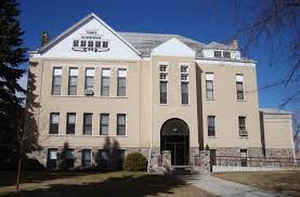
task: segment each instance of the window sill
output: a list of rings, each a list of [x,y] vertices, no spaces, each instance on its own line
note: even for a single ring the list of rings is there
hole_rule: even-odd
[[[248,101],[244,99],[243,100],[239,99],[238,99],[236,101],[241,103],[246,102]]]
[[[209,139],[216,139],[218,137],[214,136],[208,136]]]
[[[129,136],[127,135],[113,135],[113,137],[119,137],[124,138]]]
[[[181,106],[186,107],[192,106],[189,104],[181,104]]]
[[[48,132],[48,136],[61,136],[63,134],[49,134]]]
[[[248,139],[248,136],[239,136],[239,139]]]
[[[158,104],[161,106],[168,106],[168,104]]]
[[[211,102],[216,101],[216,99],[206,99],[207,102]]]

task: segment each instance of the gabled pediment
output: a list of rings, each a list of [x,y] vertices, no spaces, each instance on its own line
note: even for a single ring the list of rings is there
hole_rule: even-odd
[[[151,55],[154,56],[171,56],[188,57],[195,57],[196,52],[192,49],[176,38],[172,38],[165,42],[153,49]]]
[[[116,32],[97,16],[93,13],[92,13],[81,20],[74,25],[58,36],[53,40],[39,50],[37,55],[40,57],[46,57],[69,58],[88,58],[111,59],[140,59],[140,52],[134,48],[131,44],[124,39]]]

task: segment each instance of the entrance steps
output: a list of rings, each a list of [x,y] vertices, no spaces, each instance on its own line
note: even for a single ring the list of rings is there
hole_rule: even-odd
[[[172,174],[177,175],[188,175],[195,174],[195,171],[194,171],[192,166],[188,165],[174,165],[170,168],[172,169],[171,172]]]

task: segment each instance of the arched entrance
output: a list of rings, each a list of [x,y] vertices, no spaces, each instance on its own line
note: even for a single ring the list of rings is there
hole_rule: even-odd
[[[161,130],[161,151],[168,150],[171,152],[172,162],[171,160],[172,165],[188,165],[189,161],[189,130],[188,126],[184,121],[180,119],[174,118],[175,119],[170,119],[168,120],[162,125]]]

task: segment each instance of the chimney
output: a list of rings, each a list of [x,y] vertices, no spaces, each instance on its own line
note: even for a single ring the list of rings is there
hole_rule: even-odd
[[[41,38],[41,45],[42,47],[46,45],[47,43],[48,45],[49,40],[49,36],[48,32],[43,32]]]
[[[229,45],[230,48],[233,49],[238,49],[238,41],[236,40],[232,40]]]

